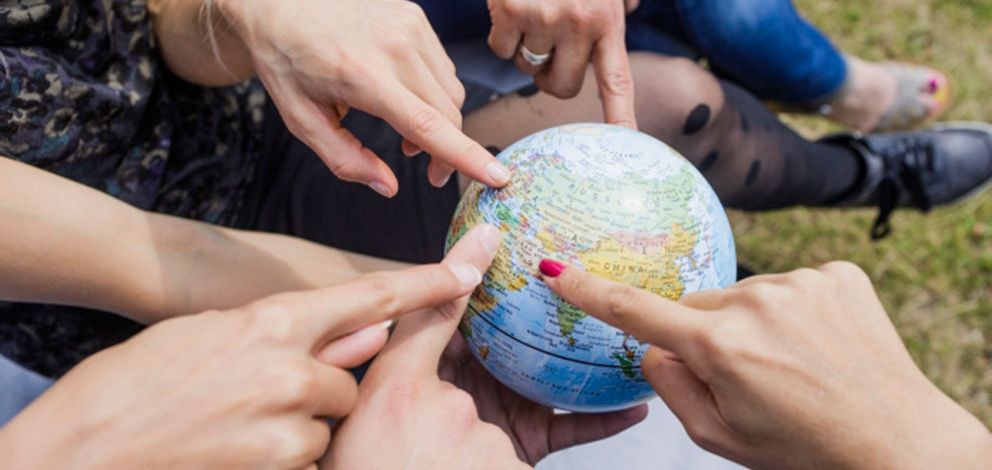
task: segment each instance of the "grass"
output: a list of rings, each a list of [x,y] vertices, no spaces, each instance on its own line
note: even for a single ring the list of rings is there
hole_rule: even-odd
[[[992,190],[961,205],[936,210],[926,215],[905,211],[894,215],[894,233],[882,242],[871,242],[867,235],[875,213],[867,210],[850,211],[798,209],[759,214],[732,213],[741,261],[762,272],[784,271],[803,266],[814,266],[833,259],[847,259],[860,265],[871,276],[886,308],[916,361],[936,384],[986,423],[992,426]],[[838,0],[830,2],[797,0],[797,5],[806,17],[826,31],[843,50],[871,60],[902,60],[930,64],[949,71],[955,81],[955,103],[944,120],[992,121],[992,20],[992,0]],[[805,134],[816,135],[832,129],[820,120],[788,117]]]

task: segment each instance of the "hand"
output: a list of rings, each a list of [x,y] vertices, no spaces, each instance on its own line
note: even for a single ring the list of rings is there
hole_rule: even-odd
[[[477,143],[461,133],[461,108],[465,91],[455,75],[455,69],[418,5],[405,0],[302,0],[291,2],[279,0],[217,0],[218,7],[250,51],[257,71],[290,131],[315,151],[339,178],[368,185],[388,198],[396,193],[398,184],[389,167],[339,124],[350,106],[384,119],[404,137],[403,151],[412,157],[422,149],[433,155],[428,177],[434,186],[443,186],[455,168],[488,186],[501,187],[509,181],[509,171]]]
[[[642,362],[642,371],[700,446],[750,467],[897,468],[966,468],[984,466],[992,456],[992,437],[980,423],[931,384],[913,362],[882,307],[865,273],[850,263],[830,263],[818,270],[802,269],[791,273],[750,278],[728,289],[688,294],[678,303],[571,268],[564,269],[558,277],[543,276],[550,288],[582,310],[653,344]]]
[[[244,468],[303,468],[313,464],[325,451],[331,435],[325,417],[341,418],[354,407],[358,387],[347,369],[367,360],[385,344],[386,332],[380,322],[469,294],[479,281],[478,269],[456,259],[444,265],[428,265],[397,272],[371,274],[328,289],[277,295],[235,310],[210,312],[161,322],[126,342],[86,359],[0,432],[0,454],[12,460],[4,463],[16,468]]]
[[[441,378],[468,392],[473,398],[482,420],[497,425],[509,436],[520,459],[533,465],[552,453],[570,447],[607,438],[621,432],[643,420],[647,415],[647,405],[641,405],[617,412],[593,414],[555,414],[553,409],[528,400],[503,385],[490,374],[471,353],[460,334],[455,334],[441,358],[439,373]]]
[[[457,300],[413,313],[400,322],[389,342],[373,363],[360,384],[358,401],[353,411],[339,426],[321,468],[360,469],[485,469],[526,468],[517,458],[513,445],[505,433],[494,425],[481,421],[471,396],[438,377],[438,362],[461,317],[467,303],[467,294]],[[483,225],[468,233],[449,254],[444,263],[469,263],[477,268],[477,279],[481,282],[481,273],[487,269],[499,244],[499,231],[493,226]]]
[[[625,44],[625,8],[633,10],[639,2],[628,0],[488,0],[493,27],[489,36],[489,45],[497,56],[506,59],[514,58],[518,68],[525,73],[535,76],[535,83],[544,91],[560,98],[573,98],[581,89],[587,65],[591,62],[599,87],[606,122],[636,128],[633,81]],[[550,61],[542,65],[531,65],[518,52],[522,45],[535,54],[551,53]]]

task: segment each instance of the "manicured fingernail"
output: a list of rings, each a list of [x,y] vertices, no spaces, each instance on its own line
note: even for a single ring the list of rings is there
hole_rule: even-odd
[[[936,92],[939,88],[939,82],[937,78],[935,77],[931,77],[928,83],[929,91],[932,93]]]
[[[496,183],[501,184],[508,182],[510,177],[510,173],[508,169],[503,165],[497,161],[493,161],[488,164],[486,169],[489,175]]]
[[[554,278],[558,277],[562,273],[566,266],[562,263],[554,260],[548,259],[542,259],[539,265],[539,269],[542,274],[549,277]]]
[[[381,195],[388,198],[392,196],[389,187],[380,182],[374,181],[367,185],[376,192]]]
[[[497,251],[501,243],[502,235],[499,229],[494,226],[489,224],[484,224],[481,229],[480,240],[484,248],[490,253]]]
[[[462,284],[468,286],[474,286],[479,284],[482,280],[482,276],[479,270],[470,264],[459,262],[455,262],[447,265],[452,273],[458,280]]]

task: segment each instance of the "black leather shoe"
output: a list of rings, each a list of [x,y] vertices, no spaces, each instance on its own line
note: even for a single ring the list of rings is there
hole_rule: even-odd
[[[824,142],[840,144],[855,149],[863,159],[863,176],[860,184],[832,206],[878,206],[879,213],[871,232],[872,238],[876,240],[887,236],[891,230],[889,219],[895,209],[901,207],[913,207],[926,212],[935,206],[955,203],[978,193],[992,184],[992,125],[975,122],[942,123],[926,130],[869,135],[841,134],[825,137]]]

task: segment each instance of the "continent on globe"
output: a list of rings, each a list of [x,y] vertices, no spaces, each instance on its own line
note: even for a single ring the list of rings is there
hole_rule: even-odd
[[[590,316],[553,294],[536,273],[541,258],[559,259],[615,281],[623,282],[675,300],[690,292],[725,287],[735,282],[736,262],[733,238],[726,215],[711,187],[691,164],[667,145],[645,134],[622,127],[602,124],[572,124],[544,130],[525,138],[502,151],[497,158],[514,172],[510,184],[497,191],[475,183],[469,186],[456,211],[446,241],[450,248],[468,229],[482,222],[499,226],[505,241],[470,301],[460,329],[475,356],[502,383],[536,402],[571,411],[602,412],[629,407],[655,395],[640,373],[640,362],[648,345]]]

